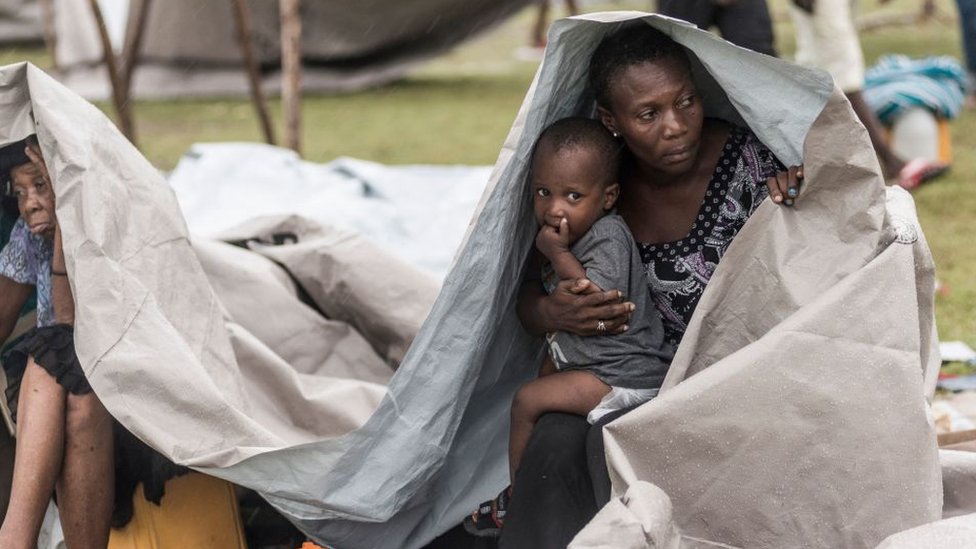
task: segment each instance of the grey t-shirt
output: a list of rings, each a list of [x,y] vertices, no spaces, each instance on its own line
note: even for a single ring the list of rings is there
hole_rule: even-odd
[[[591,372],[609,386],[636,389],[652,389],[661,387],[673,356],[673,350],[665,343],[662,320],[652,301],[639,251],[626,224],[618,214],[608,214],[595,222],[591,229],[572,246],[571,251],[584,268],[589,279],[603,290],[617,289],[624,293],[624,298],[636,305],[627,333],[584,337],[564,332],[557,332],[548,336],[550,355],[559,370],[581,369]],[[550,294],[558,281],[549,264],[543,266],[543,282]]]

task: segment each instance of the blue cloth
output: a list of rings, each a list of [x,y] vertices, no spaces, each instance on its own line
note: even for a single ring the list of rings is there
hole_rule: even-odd
[[[22,218],[14,224],[9,241],[0,252],[0,274],[18,283],[34,285],[37,291],[37,327],[49,326],[55,324],[51,297],[51,263],[53,256],[53,247],[51,243],[36,235],[32,234]]]
[[[886,55],[867,71],[863,97],[884,124],[890,125],[909,108],[926,107],[941,119],[953,119],[960,113],[968,87],[968,75],[957,60],[949,56],[931,57],[915,61],[903,55]]]

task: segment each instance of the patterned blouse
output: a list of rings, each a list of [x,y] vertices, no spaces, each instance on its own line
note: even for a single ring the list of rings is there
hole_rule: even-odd
[[[37,301],[37,327],[51,326],[55,323],[52,304],[51,281],[51,264],[53,257],[53,245],[42,237],[32,234],[23,219],[18,219],[12,230],[9,241],[0,253],[0,275],[22,284],[36,285]]]
[[[707,190],[697,217],[689,233],[680,240],[661,244],[638,243],[652,297],[663,319],[666,341],[677,348],[707,283],[732,240],[751,215],[768,195],[766,179],[785,169],[771,152],[748,129],[733,126]]]

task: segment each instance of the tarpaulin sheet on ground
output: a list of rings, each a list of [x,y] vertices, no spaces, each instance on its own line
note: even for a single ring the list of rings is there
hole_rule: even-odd
[[[327,225],[361,234],[403,259],[442,280],[448,270],[488,179],[491,167],[428,165],[390,166],[352,158],[340,158],[326,164],[303,161],[291,150],[255,143],[195,144],[182,158],[168,180],[175,192],[191,234],[212,237],[224,230],[258,216],[296,214]]]
[[[54,177],[69,269],[77,302],[77,352],[96,391],[119,421],[174,460],[256,489],[310,536],[339,548],[417,548],[451,526],[506,483],[507,418],[510,399],[519,384],[533,377],[543,354],[542,342],[525,334],[514,313],[515,294],[536,232],[525,183],[532,144],[544,126],[564,116],[593,112],[585,81],[587,59],[602,36],[646,14],[616,12],[560,21],[550,33],[550,47],[498,159],[470,229],[423,326],[388,384],[300,372],[258,335],[286,317],[267,314],[276,303],[249,303],[261,296],[247,280],[239,297],[233,275],[260,277],[286,287],[296,279],[313,295],[346,288],[346,281],[381,290],[386,284],[331,266],[320,251],[297,255],[304,243],[261,246],[235,269],[241,250],[218,242],[191,246],[176,201],[160,177],[98,111],[29,65],[6,67],[0,74],[1,112],[9,123],[5,142],[24,135],[34,122]],[[617,493],[638,480],[653,482],[672,500],[678,528],[691,537],[747,546],[872,546],[891,533],[938,519],[943,492],[934,433],[926,420],[924,394],[934,386],[937,359],[932,318],[932,265],[906,194],[886,195],[866,134],[828,76],[728,45],[708,34],[664,18],[646,17],[695,53],[694,74],[708,114],[749,126],[786,165],[806,162],[806,185],[794,209],[764,203],[747,223],[716,272],[685,337],[662,396],[609,427],[609,456]],[[307,233],[302,221],[262,220],[226,238],[272,242],[279,232]],[[260,260],[266,256],[289,267],[294,279]],[[224,266],[229,283],[207,281]],[[313,226],[311,239],[330,238]]]

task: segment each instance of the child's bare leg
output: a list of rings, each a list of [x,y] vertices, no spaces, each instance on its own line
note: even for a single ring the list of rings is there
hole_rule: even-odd
[[[538,377],[542,377],[553,374],[558,372],[554,362],[551,357],[547,354],[541,365],[538,373]]]
[[[0,531],[0,547],[7,549],[35,548],[45,510],[51,498],[57,476],[62,464],[64,443],[65,391],[51,375],[29,358],[22,380],[17,408],[18,416],[15,460],[10,503]]]
[[[518,390],[513,401],[510,437],[510,474],[513,479],[535,424],[539,417],[548,412],[563,412],[585,416],[598,405],[604,396],[610,391],[610,387],[589,372],[577,370],[556,373],[539,378],[525,384]]]
[[[93,392],[83,395],[68,394],[66,412],[64,461],[60,478],[57,483],[58,500],[62,526],[68,548],[106,548],[109,539],[114,490],[114,462],[112,418]]]

